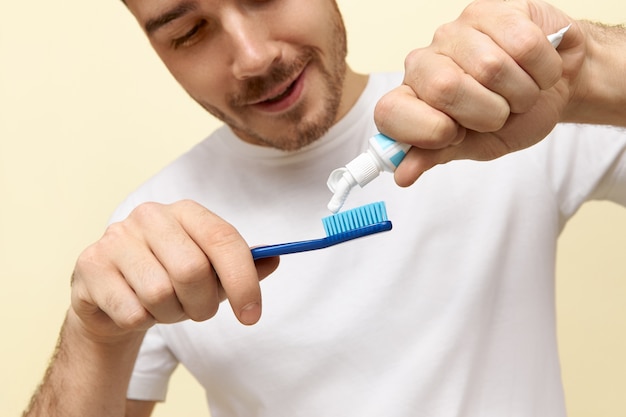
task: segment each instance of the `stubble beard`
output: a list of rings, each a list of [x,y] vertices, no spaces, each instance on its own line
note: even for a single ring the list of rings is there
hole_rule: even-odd
[[[292,77],[306,65],[315,66],[321,75],[322,83],[322,108],[313,114],[308,114],[311,108],[320,103],[310,103],[305,99],[284,114],[272,117],[278,127],[267,134],[262,133],[247,124],[245,118],[245,113],[240,113],[241,120],[237,120],[209,103],[196,100],[206,110],[229,126],[239,136],[251,138],[260,144],[287,151],[296,151],[314,142],[324,135],[336,121],[343,91],[343,84],[346,74],[347,65],[345,60],[347,52],[347,44],[345,28],[339,12],[337,12],[337,21],[330,37],[329,68],[325,67],[317,49],[310,47],[304,48],[297,59],[289,65],[279,64],[271,69],[270,73],[264,77],[257,77],[247,80],[241,92],[228,100],[230,109],[235,112],[247,103],[253,101],[274,85]]]

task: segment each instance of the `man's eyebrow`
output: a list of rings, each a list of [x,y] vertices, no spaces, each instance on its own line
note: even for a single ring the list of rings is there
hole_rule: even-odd
[[[164,12],[156,17],[150,19],[144,24],[144,28],[147,34],[149,35],[153,33],[170,22],[188,13],[196,10],[197,6],[195,2],[186,2],[179,4],[171,9]]]

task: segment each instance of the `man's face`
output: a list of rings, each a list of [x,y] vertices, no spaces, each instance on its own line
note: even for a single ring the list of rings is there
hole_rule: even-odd
[[[229,125],[243,140],[287,150],[297,149],[316,140],[337,120],[342,97],[342,87],[345,74],[346,38],[343,22],[334,0],[127,0],[128,6],[146,32],[155,50],[173,75],[190,96],[211,113]]]

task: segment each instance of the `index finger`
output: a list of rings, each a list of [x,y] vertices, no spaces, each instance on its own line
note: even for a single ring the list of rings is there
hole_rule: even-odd
[[[198,205],[195,210],[184,210],[181,215],[181,223],[191,237],[207,256],[212,267],[217,275],[233,311],[241,323],[248,325],[254,324],[259,320],[261,313],[261,294],[258,274],[248,244],[234,227],[208,210]]]

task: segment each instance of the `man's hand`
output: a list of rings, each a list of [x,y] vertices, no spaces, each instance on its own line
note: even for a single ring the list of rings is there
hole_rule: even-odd
[[[555,8],[539,1],[513,0],[478,0],[467,7],[458,19],[438,29],[430,46],[412,51],[406,59],[404,84],[383,97],[376,107],[375,120],[381,132],[401,142],[410,143],[413,147],[396,171],[395,178],[398,185],[409,186],[426,170],[436,165],[459,159],[489,160],[530,146],[543,139],[562,118],[575,90],[584,59],[585,45],[579,24]],[[555,32],[572,23],[557,52],[545,36]]]
[[[211,318],[217,311],[220,302],[228,298],[235,315],[244,324],[255,324],[261,316],[261,297],[259,281],[278,267],[278,258],[270,258],[253,262],[249,247],[234,227],[203,207],[191,201],[183,201],[169,205],[150,203],[139,206],[123,222],[112,224],[101,239],[83,252],[77,262],[72,285],[72,312],[78,317],[86,331],[97,340],[110,341],[137,331],[144,331],[155,323],[171,323],[189,319],[200,321]]]

